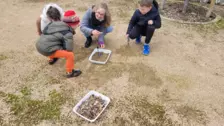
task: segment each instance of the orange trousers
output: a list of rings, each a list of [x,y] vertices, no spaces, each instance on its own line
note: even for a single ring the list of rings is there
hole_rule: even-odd
[[[72,72],[72,71],[74,67],[74,56],[73,52],[71,52],[64,50],[57,50],[55,53],[48,57],[51,59],[56,58],[65,58],[66,60],[66,72]]]

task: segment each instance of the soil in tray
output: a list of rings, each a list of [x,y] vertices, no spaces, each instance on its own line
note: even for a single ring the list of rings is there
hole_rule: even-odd
[[[101,52],[97,52],[93,55],[92,60],[103,62],[105,62],[109,54]]]
[[[105,101],[100,97],[94,96],[96,95],[91,95],[88,99],[83,102],[82,103],[79,107],[78,106],[77,112],[83,116],[91,120],[96,118],[103,109],[105,105]]]

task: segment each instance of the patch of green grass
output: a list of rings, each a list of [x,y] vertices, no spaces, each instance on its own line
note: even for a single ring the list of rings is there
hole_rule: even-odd
[[[31,95],[31,90],[27,87],[23,87],[25,88],[22,88],[20,92],[21,92],[23,96],[27,96]]]
[[[223,29],[224,27],[224,18],[223,18],[217,22],[215,23],[217,24],[215,24],[218,29]]]
[[[214,23],[203,25],[194,25],[196,29],[196,31],[198,31],[200,33],[207,33],[205,34],[214,33],[212,32],[216,33],[218,31],[216,30],[224,29],[224,18],[221,18],[220,20]]]
[[[65,101],[62,95],[54,90],[53,91],[49,93],[49,100],[44,101],[42,100],[32,100],[30,96],[31,94],[31,90],[26,87],[21,90],[21,95],[9,94],[8,93],[5,99],[6,103],[10,104],[11,106],[10,111],[11,111],[14,116],[15,114],[16,119],[14,120],[17,125],[29,125],[38,124],[40,121],[45,120],[52,120],[59,119],[60,117],[60,108],[62,104],[63,106],[64,101]]]
[[[0,97],[5,97],[6,96],[5,92],[0,91]]]
[[[195,108],[188,106],[179,106],[181,107],[177,107],[176,111],[178,115],[179,114],[182,118],[186,118],[188,122],[193,121],[198,122],[200,124],[206,125],[207,121],[206,118],[207,118],[204,112]]]
[[[166,112],[164,106],[163,106],[158,103],[152,103],[148,101],[146,97],[138,96],[130,96],[125,98],[128,102],[124,102],[120,103],[118,102],[117,106],[123,106],[119,109],[121,109],[121,113],[122,112],[128,113],[128,117],[121,117],[119,116],[120,114],[113,120],[113,124],[115,124],[121,126],[137,125],[144,126],[142,125],[155,126],[173,126],[174,124],[174,122],[170,119],[167,117]],[[125,108],[122,108],[123,107]]]
[[[2,54],[0,54],[0,61],[5,60],[8,58],[8,57]]]
[[[172,121],[171,120],[166,118],[165,116],[165,112],[164,107],[158,104],[154,103],[149,103],[146,99],[143,99],[139,100],[135,100],[134,102],[135,108],[131,116],[133,117],[130,117],[141,125],[147,124],[156,125],[172,125]]]

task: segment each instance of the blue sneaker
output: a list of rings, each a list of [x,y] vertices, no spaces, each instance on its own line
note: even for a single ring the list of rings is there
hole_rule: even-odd
[[[150,51],[150,48],[149,44],[144,44],[143,49],[143,55],[149,55]]]
[[[140,36],[136,38],[136,44],[142,43],[141,42],[141,36]]]

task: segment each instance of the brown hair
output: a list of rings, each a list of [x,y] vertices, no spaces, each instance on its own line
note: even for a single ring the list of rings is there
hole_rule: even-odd
[[[111,15],[109,11],[108,6],[106,3],[102,2],[98,4],[93,7],[93,11],[95,12],[99,9],[101,8],[105,10],[105,20],[104,18],[105,21],[103,25],[106,27],[110,26],[111,22]]]
[[[151,7],[153,3],[153,0],[141,0],[138,2],[141,7],[146,6],[147,7]]]
[[[61,19],[61,15],[58,9],[54,7],[50,6],[50,7],[47,11],[47,16],[52,19],[52,20],[57,21]]]

